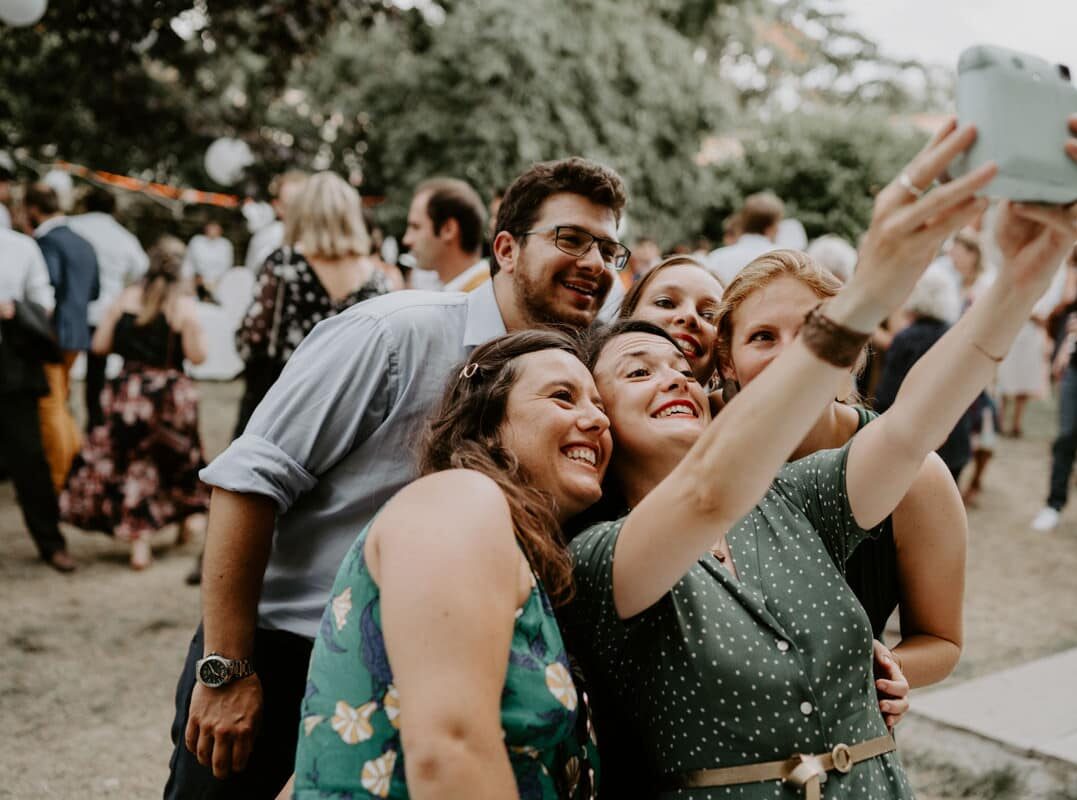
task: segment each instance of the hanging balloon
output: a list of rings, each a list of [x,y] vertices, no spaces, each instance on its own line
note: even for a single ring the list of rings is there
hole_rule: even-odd
[[[235,183],[242,177],[244,169],[255,161],[249,146],[244,141],[231,138],[224,137],[216,140],[207,149],[204,160],[204,165],[206,172],[212,180],[221,185],[231,185]]]
[[[39,21],[46,11],[47,5],[47,0],[0,0],[0,21],[14,27],[23,27],[32,25]]]

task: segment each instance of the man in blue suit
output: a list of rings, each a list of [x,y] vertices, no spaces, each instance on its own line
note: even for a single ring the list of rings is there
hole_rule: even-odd
[[[53,323],[63,355],[62,363],[44,365],[50,394],[39,401],[39,413],[42,430],[42,439],[56,493],[62,491],[68,471],[80,445],[80,432],[67,406],[69,391],[69,371],[78,354],[89,349],[90,341],[87,307],[99,294],[98,262],[93,247],[68,227],[61,211],[56,193],[46,184],[34,184],[26,190],[24,202],[29,218],[34,227],[34,236],[44,256],[55,295],[55,308]]]

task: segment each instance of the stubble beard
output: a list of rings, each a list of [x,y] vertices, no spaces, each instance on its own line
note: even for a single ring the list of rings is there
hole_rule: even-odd
[[[601,303],[595,302],[597,307],[593,313],[556,304],[550,296],[556,289],[552,282],[541,283],[532,279],[525,270],[517,270],[513,275],[513,291],[518,309],[527,321],[529,327],[568,327],[581,330],[590,327],[596,319]]]

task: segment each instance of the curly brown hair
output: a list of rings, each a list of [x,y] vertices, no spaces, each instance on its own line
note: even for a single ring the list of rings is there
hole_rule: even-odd
[[[587,159],[574,157],[566,159],[536,163],[516,179],[505,192],[499,207],[493,236],[505,231],[518,238],[533,226],[546,199],[555,194],[565,193],[580,195],[596,204],[610,208],[618,221],[626,203],[626,192],[622,179],[614,170]],[[496,275],[500,266],[495,256],[490,263],[491,275]]]
[[[501,430],[506,414],[508,397],[519,376],[517,359],[526,354],[554,349],[564,351],[584,361],[583,353],[578,340],[569,334],[550,330],[529,330],[506,335],[479,346],[451,377],[438,409],[429,421],[420,451],[419,470],[421,475],[451,469],[470,469],[483,473],[499,486],[509,505],[516,539],[554,604],[561,605],[571,599],[573,593],[572,568],[553,498],[547,493],[533,486],[514,453],[504,446]]]

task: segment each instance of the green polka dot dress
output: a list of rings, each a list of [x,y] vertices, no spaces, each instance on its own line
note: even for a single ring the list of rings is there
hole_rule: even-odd
[[[796,753],[825,753],[840,743],[854,744],[886,734],[872,679],[872,632],[866,614],[843,579],[841,566],[852,549],[870,533],[855,524],[844,485],[848,445],[839,450],[822,451],[784,467],[762,501],[730,531],[727,538],[740,581],[709,555],[702,557],[668,594],[644,612],[628,620],[619,620],[613,605],[611,573],[614,548],[624,519],[592,526],[571,542],[578,595],[561,616],[570,651],[580,660],[593,703],[604,768],[604,796],[680,798],[798,798],[801,791],[772,781],[726,787],[659,792],[648,788],[668,774],[786,759]],[[832,772],[822,788],[825,799],[911,798],[913,794],[896,753],[858,763],[848,775]]]
[[[295,800],[357,800],[369,798],[409,798],[404,769],[406,754],[400,741],[401,703],[382,634],[379,588],[366,567],[364,550],[369,524],[356,540],[340,567],[313,649],[301,719],[295,769]],[[506,747],[521,800],[582,800],[593,797],[597,761],[593,738],[572,677],[561,635],[546,593],[536,579],[525,605],[517,610],[501,701],[501,722]]]

